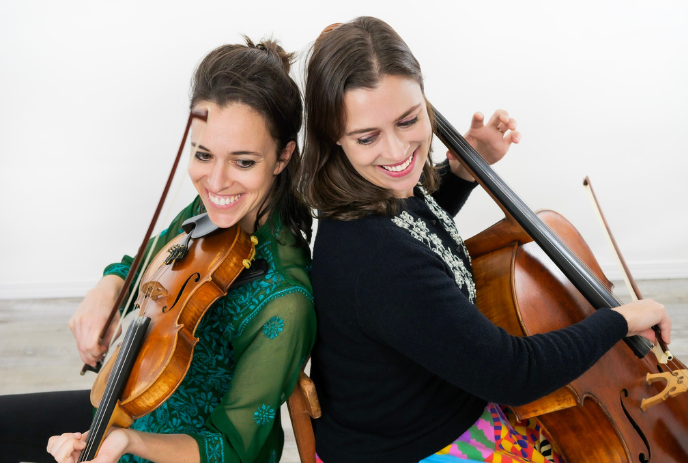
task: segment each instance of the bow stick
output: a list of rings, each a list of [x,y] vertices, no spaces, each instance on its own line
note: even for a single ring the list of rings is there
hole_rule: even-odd
[[[191,111],[187,123],[179,149],[161,196],[150,224],[144,237],[122,288],[113,306],[106,322],[99,335],[99,343],[102,342],[113,319],[116,313],[119,309],[126,295],[129,291],[132,281],[140,266],[141,261],[145,252],[147,244],[151,236],[165,201],[180,160],[193,119],[198,119],[207,122],[208,118],[208,110],[203,111]],[[102,365],[102,360],[94,368],[85,363],[80,373],[83,376],[86,371],[90,371],[99,372]],[[151,251],[155,247],[151,246]]]

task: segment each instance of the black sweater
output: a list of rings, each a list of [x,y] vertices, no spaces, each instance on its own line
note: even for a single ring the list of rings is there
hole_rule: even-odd
[[[460,436],[478,419],[488,401],[511,405],[527,403],[560,388],[585,372],[589,367],[628,332],[624,317],[614,311],[604,308],[578,324],[557,331],[523,338],[512,336],[489,321],[469,299],[472,278],[457,277],[457,262],[470,273],[470,263],[462,244],[453,239],[426,202],[421,191],[416,189],[415,196],[405,200],[405,210],[394,217],[370,216],[354,221],[320,220],[315,243],[312,276],[318,323],[318,337],[312,355],[312,373],[324,415],[314,422],[317,452],[325,463],[391,462],[415,462],[435,453]],[[432,196],[453,217],[465,202],[475,184],[459,179],[445,169],[440,190]]]

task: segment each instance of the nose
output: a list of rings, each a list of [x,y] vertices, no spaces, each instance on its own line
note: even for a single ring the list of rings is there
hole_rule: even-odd
[[[212,170],[208,178],[208,186],[211,191],[218,193],[224,189],[230,186],[232,182],[230,176],[229,171],[229,167],[226,163],[220,162],[216,162],[213,166]]]
[[[409,147],[409,143],[408,143],[396,133],[392,132],[387,138],[387,156],[392,160],[396,162],[400,162],[406,159]]]

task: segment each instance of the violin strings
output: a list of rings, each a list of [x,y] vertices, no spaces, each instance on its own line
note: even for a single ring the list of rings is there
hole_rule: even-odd
[[[127,339],[131,340],[123,346],[118,356],[118,360],[123,359],[119,363],[115,363],[113,370],[109,379],[98,410],[102,412],[96,414],[93,421],[87,442],[87,446],[82,450],[81,455],[85,452],[90,453],[95,443],[97,432],[92,432],[100,429],[105,418],[105,413],[101,410],[107,410],[113,398],[113,394],[112,389],[121,375],[125,364],[124,359],[129,355],[131,348],[131,344],[142,325],[137,323],[133,330],[132,336]],[[108,421],[110,417],[107,417]],[[80,457],[79,461],[82,461]]]
[[[128,299],[124,307],[124,309],[115,329],[116,333],[121,327],[124,319],[132,310],[131,304],[136,291],[130,291]],[[190,157],[194,157],[196,154],[203,138],[208,124],[207,122],[210,118],[210,109],[208,106],[206,124],[202,125],[199,134],[198,140],[196,144],[191,146]],[[160,234],[157,234],[154,239],[146,255],[145,261],[139,268],[146,269],[151,259],[153,250],[154,250],[160,238]],[[175,204],[178,195],[184,183],[184,176],[177,181],[176,188],[173,189],[173,195],[171,204]],[[136,281],[132,287],[138,288],[145,271],[141,271],[137,277]],[[168,207],[165,211],[165,214],[162,223],[168,223],[170,214],[172,208]],[[115,341],[114,335],[109,344],[108,351]],[[139,308],[139,315],[141,312],[141,308]]]

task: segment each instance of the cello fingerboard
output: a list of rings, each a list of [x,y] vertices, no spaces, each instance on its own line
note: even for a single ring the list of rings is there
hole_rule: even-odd
[[[102,441],[109,422],[124,387],[126,383],[143,341],[150,321],[149,317],[138,317],[131,324],[127,331],[114,365],[98,409],[90,427],[85,449],[81,453],[78,462],[90,461],[95,457]]]

